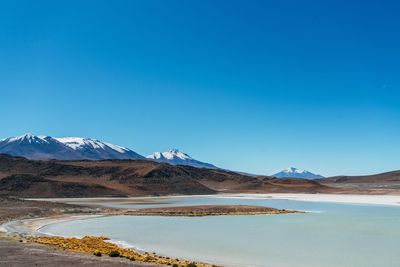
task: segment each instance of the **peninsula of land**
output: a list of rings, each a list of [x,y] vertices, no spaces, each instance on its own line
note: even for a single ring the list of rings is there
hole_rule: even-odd
[[[134,211],[129,211],[125,213],[126,215],[147,216],[173,216],[194,217],[213,216],[236,215],[262,215],[281,214],[298,213],[302,213],[301,211],[287,210],[283,209],[279,209],[268,207],[259,206],[239,205],[201,205],[199,206],[184,206],[174,207],[152,208],[139,209]]]
[[[185,259],[169,258],[169,257],[122,247],[102,236],[88,236],[81,238],[71,238],[56,236],[48,236],[38,231],[43,227],[49,224],[71,220],[76,220],[101,216],[121,215],[130,216],[184,216],[189,217],[212,216],[241,215],[269,215],[278,214],[301,213],[297,211],[258,206],[242,205],[207,205],[157,208],[131,209],[110,208],[99,205],[77,205],[46,201],[27,200],[16,198],[0,197],[0,221],[1,225],[0,245],[8,248],[0,251],[0,257],[7,262],[15,260],[7,259],[18,254],[17,250],[33,248],[32,258],[28,256],[22,266],[30,262],[41,261],[37,254],[40,250],[44,257],[56,248],[58,254],[68,253],[72,255],[69,262],[67,257],[63,257],[63,261],[78,266],[98,260],[98,265],[104,263],[104,255],[108,258],[118,258],[118,263],[122,257],[128,262],[132,262],[136,266],[166,265],[178,267],[211,267],[211,264],[190,261]],[[86,257],[75,258],[77,253],[84,253]],[[52,263],[48,263],[40,266],[52,266]],[[93,256],[86,260],[87,255]],[[27,246],[21,247],[21,243]],[[47,245],[47,248],[39,245]],[[3,252],[9,255],[1,255]]]

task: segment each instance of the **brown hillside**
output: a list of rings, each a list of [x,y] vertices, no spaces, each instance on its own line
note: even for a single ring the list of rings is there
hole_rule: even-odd
[[[26,197],[85,197],[113,195],[141,196],[146,195],[187,194],[214,194],[220,192],[253,192],[257,193],[280,192],[324,193],[337,192],[337,189],[312,181],[301,179],[280,179],[269,177],[254,177],[218,169],[203,169],[187,166],[177,166],[142,160],[115,160],[93,161],[34,161],[23,158],[0,154],[0,194],[14,195]]]

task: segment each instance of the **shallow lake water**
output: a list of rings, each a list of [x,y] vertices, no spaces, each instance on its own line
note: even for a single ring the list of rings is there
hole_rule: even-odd
[[[95,235],[105,235],[115,240],[124,241],[144,250],[174,257],[198,260],[228,266],[303,267],[374,267],[378,266],[395,267],[400,266],[400,207],[392,206],[307,202],[286,200],[209,197],[185,197],[152,199],[144,205],[135,203],[119,202],[101,203],[109,206],[131,208],[146,207],[177,206],[215,204],[232,204],[257,205],[308,211],[304,214],[239,216],[191,217],[114,216],[64,222],[46,226],[40,230],[55,235],[72,236]]]

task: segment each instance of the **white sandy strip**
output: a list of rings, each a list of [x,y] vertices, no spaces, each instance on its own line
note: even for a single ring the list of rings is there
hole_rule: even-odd
[[[160,196],[156,197],[152,196],[142,197],[114,198],[82,198],[68,199],[64,198],[52,199],[31,199],[34,200],[41,200],[67,203],[71,203],[75,202],[80,203],[94,202],[101,205],[101,202],[106,201],[112,201],[116,202],[121,201],[122,203],[127,202],[132,202],[144,200],[156,201],[177,198],[235,198],[258,199],[282,199],[298,201],[317,202],[323,202],[363,204],[392,205],[400,206],[400,195],[361,195],[339,194],[312,194],[290,193],[281,193],[259,194],[226,194],[223,193],[215,195],[182,195]]]
[[[400,206],[400,195],[358,195],[336,194],[280,194],[225,194],[217,195],[217,197],[226,198],[258,199],[281,199],[297,201],[316,202],[329,202],[338,203],[361,204],[390,205]]]
[[[45,226],[57,223],[70,221],[86,219],[104,216],[105,215],[73,215],[75,216],[69,215],[71,216],[60,216],[54,217],[38,218],[12,221],[4,224],[0,226],[0,231],[12,233],[25,234],[34,235],[41,234],[40,229]]]

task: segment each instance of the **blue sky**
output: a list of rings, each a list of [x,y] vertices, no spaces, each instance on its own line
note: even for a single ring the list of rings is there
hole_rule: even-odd
[[[29,132],[54,136],[77,136],[92,137],[126,146],[142,154],[177,147],[196,158],[227,168],[261,174],[271,174],[289,166],[304,168],[324,175],[365,174],[400,169],[400,15],[400,6],[394,1],[157,1],[39,1],[16,1],[0,2],[0,90],[1,138]]]

